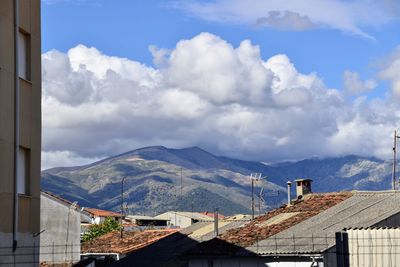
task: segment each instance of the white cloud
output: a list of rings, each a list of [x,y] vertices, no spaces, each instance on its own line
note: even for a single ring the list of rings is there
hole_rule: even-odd
[[[384,69],[379,73],[380,78],[387,80],[391,83],[393,96],[394,95],[397,99],[400,99],[400,74],[399,76],[400,70],[400,46],[395,49],[395,50],[390,56],[385,59],[383,64],[385,65]]]
[[[300,15],[299,13],[288,11],[289,10],[284,11],[280,11],[274,10],[276,11],[269,11],[267,17],[261,17],[256,20],[256,25],[274,28],[280,30],[286,30],[301,31],[313,29],[318,26],[312,22],[309,17]]]
[[[370,79],[365,81],[361,81],[358,73],[347,70],[346,70],[343,75],[344,88],[347,93],[351,95],[356,95],[365,93],[370,91],[374,89],[377,85],[375,81]]]
[[[42,169],[47,169],[52,167],[61,166],[80,166],[92,163],[95,161],[99,160],[99,158],[85,158],[78,155],[70,151],[43,151],[42,154]]]
[[[255,25],[265,26],[281,30],[306,30],[318,27],[335,29],[343,32],[360,36],[367,38],[373,38],[364,29],[369,27],[380,26],[389,22],[398,16],[398,12],[392,10],[398,10],[398,5],[392,0],[383,1],[373,0],[355,0],[351,1],[331,0],[289,0],[285,1],[279,0],[223,0],[201,1],[183,1],[179,0],[171,2],[170,6],[179,9],[192,16],[205,20],[213,22]]]
[[[393,129],[400,120],[399,103],[390,100],[370,101],[360,98],[349,104],[338,90],[327,88],[317,73],[301,74],[286,55],[277,55],[265,60],[261,58],[259,48],[247,40],[234,47],[219,37],[208,33],[202,33],[191,39],[178,42],[175,48],[154,56],[163,62],[156,69],[132,60],[109,56],[96,49],[80,45],[71,49],[66,53],[51,51],[43,54],[43,148],[44,152],[43,165],[48,167],[53,166],[87,163],[89,159],[96,159],[148,145],[160,145],[179,147],[198,145],[214,153],[249,159],[268,161],[309,157],[314,155],[329,156],[350,153],[385,157],[390,154],[390,136]]]
[[[267,101],[267,96],[268,88],[272,78],[272,73],[263,66],[263,62],[260,58],[260,52],[258,47],[253,45],[247,40],[242,42],[236,49],[230,44],[220,38],[208,33],[203,33],[190,40],[185,40],[178,42],[176,48],[170,55],[168,68],[163,70],[164,76],[167,80],[168,84],[175,87],[181,87],[186,90],[193,92],[213,103],[218,104],[224,104],[237,102],[246,103],[259,104]]]

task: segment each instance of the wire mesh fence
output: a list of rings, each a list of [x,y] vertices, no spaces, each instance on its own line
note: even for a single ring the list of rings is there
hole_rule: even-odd
[[[376,266],[395,267],[400,265],[400,236],[349,236],[346,240],[347,249],[345,253],[337,248],[337,238],[331,235],[318,235],[296,236],[296,235],[281,237],[274,236],[263,240],[256,235],[255,242],[249,246],[242,246],[226,241],[226,247],[233,246],[238,247],[234,254],[229,254],[230,259],[237,257],[242,260],[246,256],[252,258],[257,257],[262,261],[273,258],[280,257],[280,262],[289,257],[293,261],[301,257],[303,262],[305,257],[317,262],[323,263],[325,267],[337,266],[337,259],[344,256],[349,258],[349,266]],[[11,246],[0,246],[0,266],[16,266],[20,265],[66,267],[81,261],[83,253],[86,257],[108,257],[118,261],[120,254],[129,254],[138,250],[146,249],[146,246],[138,246],[118,240],[110,240],[102,244],[103,251],[98,251],[96,242],[92,242],[92,249],[88,248],[82,251],[82,243],[57,244],[55,243],[38,245],[20,246],[14,252]],[[164,247],[163,248],[162,239],[149,243],[149,240],[141,240],[150,244],[160,242],[157,246],[157,255],[172,253],[170,252],[176,248],[182,248],[182,240],[178,240],[174,243],[166,243]],[[175,255],[188,261],[196,257],[196,245],[181,250]],[[209,247],[211,256],[217,254],[223,255],[225,248],[219,244],[218,248]],[[196,239],[195,244],[202,243],[201,239]],[[189,249],[191,257],[187,257]]]
[[[37,244],[29,245],[19,245],[14,251],[13,247],[7,246],[0,246],[0,266],[19,266],[23,265],[38,266],[72,266],[76,262],[80,261],[81,247],[81,243],[75,244],[71,243],[67,244],[57,244],[53,243],[49,245],[41,245]]]

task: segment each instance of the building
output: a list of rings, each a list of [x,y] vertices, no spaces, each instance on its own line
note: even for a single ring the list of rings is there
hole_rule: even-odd
[[[197,222],[204,221],[210,221],[214,220],[210,216],[196,212],[185,212],[173,211],[169,211],[156,216],[155,217],[155,218],[169,220],[171,226],[177,226],[181,228],[185,228]]]
[[[106,257],[111,258],[114,260],[118,260],[135,251],[143,248],[157,241],[177,232],[177,229],[162,229],[158,230],[130,231],[124,231],[122,240],[119,231],[115,231],[108,233],[89,241],[82,243],[82,258],[102,258]]]
[[[112,218],[116,220],[116,221],[120,221],[122,218],[123,217],[122,214],[110,211],[93,208],[84,208],[83,211],[85,211],[91,218],[91,224],[99,224],[103,222],[108,218]]]
[[[361,266],[380,266],[395,267],[400,261],[400,227],[368,227],[366,228],[351,228],[339,233],[342,237],[337,242],[337,250],[342,252],[338,258],[338,262],[343,263],[338,266],[348,266],[352,267]]]
[[[41,34],[40,11],[40,0],[0,0],[0,178],[0,209],[2,213],[0,223],[0,265],[24,263],[28,266],[37,265],[39,260],[40,204],[41,121]]]
[[[40,235],[40,262],[50,264],[64,264],[64,266],[71,265],[80,261],[80,247],[81,219],[82,213],[80,209],[76,204],[48,192],[41,192],[41,212],[40,227],[42,232]]]
[[[125,218],[125,220],[129,220],[130,221],[136,226],[151,227],[167,227],[170,223],[170,221],[168,219],[156,218],[148,216],[140,215],[127,215]]]
[[[182,258],[185,252],[195,247],[201,242],[214,238],[216,235],[215,227],[217,226],[214,221],[201,221],[193,224],[188,227],[163,238],[145,247],[135,250],[124,258],[112,265],[116,267],[141,266],[167,266],[171,267],[176,266],[187,266],[188,262],[187,260]],[[218,221],[218,233],[224,233],[230,229],[239,227],[249,222],[251,215],[235,215]]]
[[[400,207],[397,203],[400,199],[400,191],[353,191],[351,192],[323,193],[316,194],[308,193],[298,196],[297,200],[261,216],[241,227],[229,230],[217,238],[201,243],[186,254],[189,259],[189,267],[206,266],[288,266],[327,266],[331,267],[340,266],[337,260],[338,254],[336,244],[336,233],[351,227],[383,227],[398,226],[400,222]],[[303,192],[312,192],[310,188],[302,191]],[[299,183],[302,188],[305,183]]]

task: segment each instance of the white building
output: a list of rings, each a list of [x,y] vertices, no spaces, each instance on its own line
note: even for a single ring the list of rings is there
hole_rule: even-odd
[[[90,224],[99,224],[105,221],[107,217],[108,218],[113,218],[117,221],[120,221],[122,217],[122,214],[110,211],[93,208],[84,208],[83,211],[90,215],[91,220]]]
[[[169,221],[171,226],[177,226],[181,228],[185,228],[197,222],[204,221],[214,221],[212,220],[214,219],[209,216],[196,212],[183,212],[173,211],[169,211],[156,216],[154,218],[167,220]]]

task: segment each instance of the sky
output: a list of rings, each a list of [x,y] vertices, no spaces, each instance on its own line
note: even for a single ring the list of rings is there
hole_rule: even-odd
[[[318,157],[332,157],[353,154],[387,159],[391,156],[393,133],[400,123],[400,0],[197,0],[183,1],[77,0],[42,0],[42,109],[43,139],[42,168],[82,165],[113,155],[146,146],[159,145],[175,148],[198,146],[216,154],[243,159],[270,162]]]

